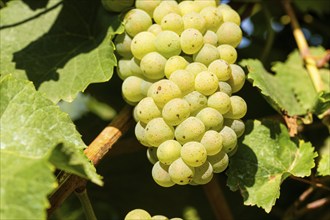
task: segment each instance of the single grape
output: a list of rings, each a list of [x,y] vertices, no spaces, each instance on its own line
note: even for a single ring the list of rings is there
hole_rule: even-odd
[[[195,78],[194,74],[186,70],[176,70],[170,75],[169,80],[173,81],[180,89],[182,93],[182,95],[185,95],[195,90],[194,89]]]
[[[179,88],[175,83],[171,81],[166,79],[162,79],[152,84],[148,91],[148,96],[153,98],[155,102],[159,108],[163,108],[166,103],[171,100],[175,98],[179,98],[182,96],[181,92]]]
[[[239,119],[228,119],[228,118],[224,120],[224,125],[228,126],[229,127],[234,130],[237,136],[238,137],[242,136],[244,133],[245,129],[245,125],[243,121]]]
[[[199,111],[207,106],[207,97],[202,94],[196,91],[194,91],[190,93],[183,97],[189,104],[190,110],[191,115],[196,115]]]
[[[197,29],[200,33],[204,34],[206,30],[206,22],[203,16],[200,14],[196,12],[191,12],[184,15],[183,14],[182,20],[183,18],[184,29],[187,29],[192,28]]]
[[[200,119],[203,123],[205,125],[205,129],[208,130],[212,129],[213,130],[220,131],[223,125],[223,117],[220,112],[215,109],[210,107],[206,107],[205,109],[204,107],[201,111],[197,113],[196,117]]]
[[[139,9],[143,10],[148,13],[151,18],[153,16],[153,12],[156,7],[160,4],[162,0],[147,0],[149,1],[143,0],[136,0],[135,3],[135,7]]]
[[[166,60],[167,59],[157,52],[150,52],[143,57],[140,63],[140,67],[142,71],[144,76],[149,79],[154,80],[160,79],[164,77],[164,71]]]
[[[185,69],[190,72],[194,74],[195,78],[197,75],[197,74],[203,71],[206,71],[207,69],[207,67],[203,64],[199,62],[192,62],[188,64]]]
[[[206,184],[212,180],[213,176],[213,169],[211,164],[207,161],[205,163],[200,166],[196,167],[195,168],[195,173],[193,178],[193,182],[197,184]]]
[[[173,56],[179,55],[181,52],[180,38],[178,34],[172,31],[164,30],[166,31],[163,31],[156,36],[155,42],[155,46],[157,50],[160,54],[166,58],[169,58]]]
[[[146,155],[147,153],[147,157],[150,163],[153,164],[154,164],[159,161],[157,155],[157,148],[153,147],[148,147],[147,150]]]
[[[147,143],[148,143],[152,146],[157,147],[162,143],[167,140],[170,140],[174,138],[174,131],[173,127],[168,125],[164,120],[163,118],[155,118],[151,120],[150,120],[146,126],[145,129],[145,136]]]
[[[189,165],[193,167],[197,167],[200,166],[205,163],[205,162],[207,158],[207,153],[205,147],[200,143],[195,141],[191,141],[184,144],[181,149],[181,157],[184,162]]]
[[[124,18],[124,24],[126,33],[127,33],[132,37],[133,37],[137,34],[143,31],[145,31],[152,25],[152,21],[151,17],[144,11],[139,9],[134,8],[136,9],[132,9],[127,13],[126,14]]]
[[[179,36],[184,30],[184,25],[182,17],[179,14],[175,13],[170,13],[163,17],[163,18],[161,21],[161,28],[164,30],[169,30],[174,32],[178,34]]]
[[[220,152],[214,155],[210,156],[209,155],[207,159],[208,161],[212,166],[214,174],[215,173],[220,173],[224,171],[228,166],[229,162],[229,158],[227,154],[223,151],[220,151]]]
[[[152,216],[151,220],[168,220],[170,219],[163,215],[155,215],[153,216]]]
[[[236,49],[232,46],[228,44],[222,44],[217,47],[220,55],[220,59],[224,60],[230,64],[232,64],[236,62],[237,58],[237,53]]]
[[[133,39],[132,40],[131,47],[131,51],[135,58],[139,59],[140,60],[147,54],[151,52],[156,51],[156,47],[155,47],[154,43],[156,39],[155,35],[150,32],[146,31],[144,31],[135,35]]]
[[[216,59],[218,60],[215,60],[211,63],[210,63],[208,67],[208,71],[209,71],[215,74],[217,77],[219,81],[225,81],[229,79],[230,79],[231,75],[231,68],[229,64],[225,61],[221,59]]]
[[[243,98],[242,98],[239,96],[231,96],[230,99],[231,103],[229,111],[223,116],[226,118],[235,119],[239,119],[245,116],[245,115],[247,111],[247,107],[246,103]]]
[[[234,155],[237,151],[238,149],[238,145],[236,145],[233,150],[227,153],[228,157],[230,157]]]
[[[174,185],[175,184],[171,179],[169,172],[169,166],[163,164],[159,161],[153,165],[152,172],[152,176],[155,182],[159,185],[163,187],[170,187]]]
[[[195,62],[199,62],[204,64],[207,66],[212,62],[216,60],[220,57],[217,47],[213,46],[215,45],[208,44],[204,44],[202,48],[196,53],[193,55],[193,59]]]
[[[167,61],[165,65],[165,70],[164,68],[165,76],[168,78],[170,78],[170,76],[173,72],[177,70],[184,69],[187,67],[188,63],[186,59],[181,56],[171,56]]]
[[[184,53],[189,54],[194,54],[198,52],[202,47],[204,43],[204,39],[202,34],[199,30],[192,28],[190,28],[185,30],[181,33],[180,40],[181,48]]]
[[[101,2],[103,6],[107,11],[114,12],[120,12],[130,7],[134,4],[134,0],[128,0],[124,1],[120,0],[102,0]]]
[[[148,81],[144,80],[141,82],[141,93],[145,96],[147,96],[149,88],[151,87],[152,83]]]
[[[230,85],[226,82],[224,82],[220,81],[219,84],[219,91],[225,93],[229,96],[233,95],[232,94],[232,89]]]
[[[203,37],[204,39],[204,44],[210,44],[216,46],[217,46],[218,41],[218,37],[216,33],[210,30],[207,30]]]
[[[180,15],[181,14],[180,9],[177,2],[173,1],[163,1],[154,9],[153,16],[154,21],[158,24],[161,24],[162,19],[168,14],[172,13],[176,13]]]
[[[147,141],[145,134],[145,126],[143,126],[141,122],[137,122],[135,126],[135,135],[138,141],[143,145],[147,147],[151,147],[151,146]]]
[[[220,26],[223,22],[223,18],[221,12],[217,9],[219,8],[212,6],[211,6],[203,8],[200,12],[201,16],[203,17],[205,21],[206,29],[211,31],[216,32]]]
[[[217,31],[218,39],[218,43],[221,44],[228,44],[234,47],[237,47],[240,43],[242,39],[242,31],[238,25],[232,22],[224,22],[219,28]]]
[[[147,31],[152,33],[156,36],[163,31],[161,26],[158,24],[152,24],[148,29]]]
[[[245,82],[245,78],[246,78],[244,71],[239,65],[235,64],[230,64],[231,70],[231,77],[227,82],[232,88],[232,92],[234,93],[239,91],[243,86]]]
[[[133,56],[128,64],[132,75],[135,76],[142,78],[146,78],[143,75],[143,73],[140,67],[140,60],[139,60],[135,58]]]
[[[209,155],[214,155],[221,151],[222,147],[223,147],[222,142],[222,137],[220,133],[214,130],[207,130],[202,138],[201,143],[205,148],[208,156]]]
[[[141,99],[145,97],[142,93],[141,88],[142,81],[144,81],[144,80],[138,77],[134,76],[130,76],[124,80],[122,86],[122,92],[123,96],[129,103],[133,105],[137,104]]]
[[[189,103],[185,100],[181,98],[174,98],[165,104],[162,110],[162,116],[166,123],[173,126],[179,125],[180,123],[190,116],[190,114]]]
[[[222,92],[215,92],[215,93],[208,97],[207,105],[217,110],[223,115],[229,111],[231,106],[231,103],[230,98],[226,93]]]
[[[180,157],[180,154],[182,146],[180,143],[175,140],[167,140],[158,146],[157,151],[157,157],[161,163],[166,164],[164,165],[169,165],[174,161]]]
[[[183,15],[193,12],[200,12],[201,9],[200,8],[194,1],[181,1],[179,4],[180,12],[181,10],[181,15]]]
[[[226,153],[228,153],[232,151],[236,147],[237,143],[237,136],[234,130],[227,126],[224,126],[220,133],[223,139],[223,151]]]
[[[199,73],[198,73],[195,79],[195,90],[207,96],[213,94],[218,88],[218,79],[216,75],[209,71],[203,71]]]
[[[194,168],[186,164],[182,159],[183,158],[179,158],[173,162],[169,167],[169,169],[168,171],[172,181],[177,184],[181,185],[185,185],[191,182],[193,178],[194,174]]]
[[[202,9],[210,6],[215,7],[217,6],[218,2],[219,1],[213,0],[194,0],[195,4],[197,4],[200,8],[201,11]]]
[[[190,117],[186,119],[183,122],[177,126],[175,130],[175,137],[178,142],[182,144],[184,144],[191,141],[200,141],[205,132],[205,127],[202,121],[199,119],[195,117]]]
[[[129,60],[125,59],[121,59],[118,61],[117,68],[117,75],[123,80],[124,80],[130,76],[132,76],[133,75],[130,68],[129,64],[130,62],[130,58]]]
[[[131,58],[133,56],[131,52],[131,45],[132,39],[125,31],[124,33],[117,35],[115,39],[114,38],[115,49],[116,47],[116,52],[121,56],[127,59]]]
[[[158,117],[161,117],[161,112],[154,101],[151,97],[144,97],[136,106],[136,115],[139,121],[140,121],[146,124],[151,120]]]
[[[239,26],[240,26],[241,22],[240,16],[239,15],[236,11],[229,7],[223,5],[219,5],[218,7],[218,11],[222,14],[223,20],[225,22],[232,22]]]

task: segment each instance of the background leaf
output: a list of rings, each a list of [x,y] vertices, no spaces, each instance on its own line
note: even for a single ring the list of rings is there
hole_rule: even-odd
[[[320,157],[317,169],[317,174],[321,176],[325,176],[330,175],[330,137],[328,137],[325,141],[323,147],[320,149],[319,156]]]

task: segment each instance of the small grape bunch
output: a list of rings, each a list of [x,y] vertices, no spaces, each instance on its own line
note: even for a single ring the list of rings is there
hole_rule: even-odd
[[[164,187],[189,184],[195,185],[208,183],[212,178],[214,173],[221,173],[228,167],[229,159],[237,150],[237,138],[243,134],[245,127],[241,119],[247,112],[246,102],[239,96],[235,94],[243,87],[245,80],[245,74],[242,68],[235,64],[237,57],[236,49],[242,38],[242,32],[240,28],[240,15],[228,5],[218,3],[213,0],[206,0],[184,1],[178,2],[169,0],[165,1],[157,0],[150,1],[136,0],[134,9],[129,10],[124,18],[125,32],[115,38],[116,53],[120,56],[117,68],[118,75],[123,80],[122,93],[125,100],[134,107],[134,117],[136,121],[135,134],[139,142],[148,148],[147,155],[153,165],[152,176],[156,183]]]
[[[182,218],[175,217],[170,219],[163,215],[157,215],[151,216],[150,213],[143,209],[134,209],[127,213],[124,219],[125,220],[182,220]]]

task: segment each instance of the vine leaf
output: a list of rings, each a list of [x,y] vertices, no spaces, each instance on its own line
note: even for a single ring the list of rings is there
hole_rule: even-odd
[[[52,174],[55,168],[63,169],[68,172],[73,173],[88,179],[100,185],[102,184],[100,177],[96,174],[95,169],[84,154],[82,150],[86,147],[75,127],[68,115],[60,111],[59,107],[44,97],[41,93],[36,91],[32,83],[28,81],[14,78],[12,75],[6,75],[0,79],[0,116],[1,122],[0,126],[1,160],[1,219],[45,219],[45,210],[48,206],[46,199],[47,194],[56,186],[56,182],[55,178]]]
[[[103,9],[100,1],[84,1],[78,0],[64,1],[54,0],[49,2],[45,8],[34,10],[25,5],[23,1],[12,1],[8,2],[8,6],[0,11],[1,20],[0,24],[2,28],[0,32],[1,42],[1,66],[2,74],[12,74],[16,77],[28,79],[32,81],[38,90],[46,94],[47,97],[55,103],[62,99],[68,101],[72,101],[80,91],[84,91],[88,85],[92,83],[108,81],[112,77],[113,69],[116,64],[116,58],[114,54],[114,46],[111,38],[117,33],[121,33],[123,28],[117,15],[108,13]]]
[[[291,140],[286,127],[278,122],[268,120],[262,121],[255,120],[246,122],[246,135],[240,140],[237,153],[232,157],[227,171],[228,179],[227,184],[232,191],[240,190],[244,200],[244,205],[256,205],[263,208],[267,212],[269,212],[280,194],[280,185],[288,176],[293,175],[299,177],[309,176],[311,173],[311,169],[315,166],[314,159],[317,155],[310,143],[306,143],[302,141]]]
[[[328,137],[325,141],[324,146],[321,148],[319,154],[320,154],[319,158],[320,157],[317,169],[317,174],[321,176],[325,176],[330,175],[330,137]]]

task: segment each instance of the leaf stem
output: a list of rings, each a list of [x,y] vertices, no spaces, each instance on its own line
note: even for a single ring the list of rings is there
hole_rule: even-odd
[[[87,192],[86,185],[84,187],[78,188],[75,190],[75,194],[78,198],[82,206],[86,219],[87,220],[97,220],[91,203]]]
[[[290,178],[291,178],[298,181],[308,184],[315,187],[321,188],[325,190],[330,191],[330,187],[327,186],[319,182],[313,181],[312,181],[298,177],[291,175]]]

